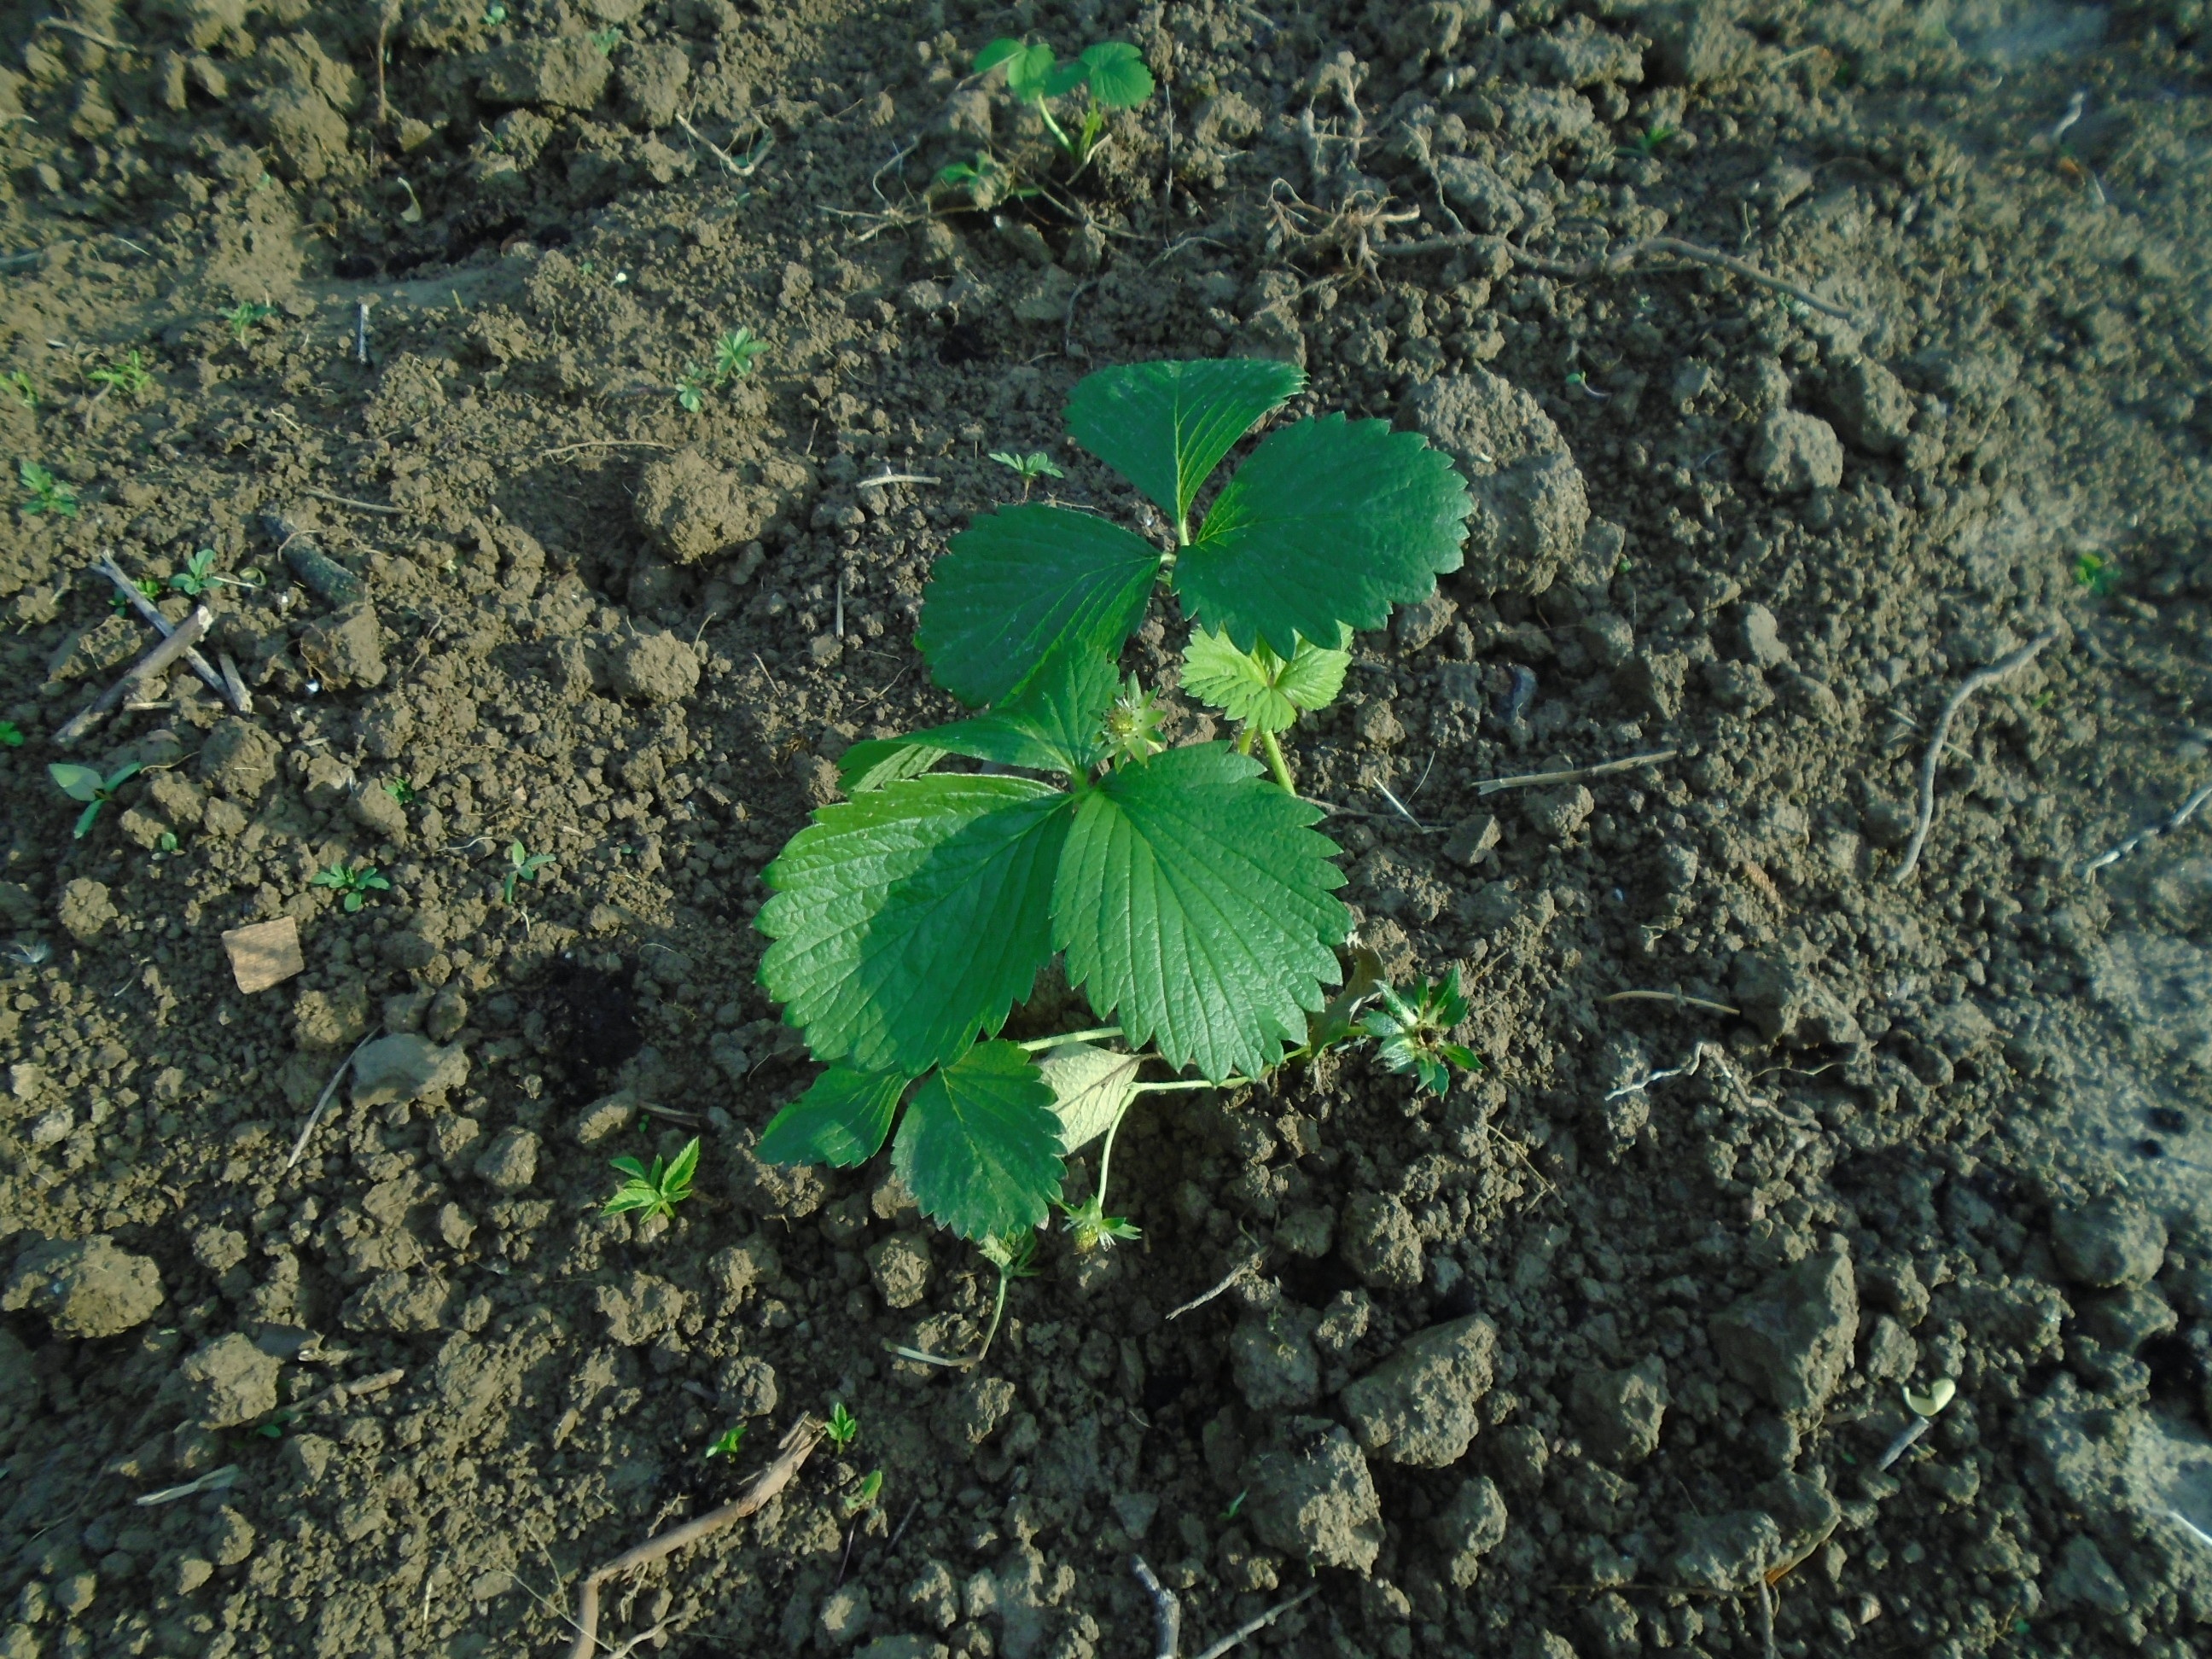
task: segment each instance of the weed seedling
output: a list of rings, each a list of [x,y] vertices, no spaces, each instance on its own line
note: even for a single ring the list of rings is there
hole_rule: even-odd
[[[1064,478],[1066,473],[1043,452],[1032,452],[1027,454],[1006,452],[991,452],[988,458],[994,462],[1012,471],[1023,482],[1024,501],[1028,500],[1032,486],[1041,477]]]
[[[417,791],[406,778],[389,780],[383,786],[386,793],[404,806],[414,804],[417,799]]]
[[[1659,123],[1652,126],[1626,146],[1620,147],[1620,153],[1651,157],[1662,147],[1678,136],[1680,131],[1676,126]]]
[[[140,596],[149,603],[156,601],[162,596],[163,589],[160,581],[149,577],[141,577],[132,580],[132,586]],[[129,597],[119,592],[111,596],[111,607],[117,615],[124,614],[132,607]]]
[[[151,372],[139,350],[133,349],[119,364],[95,368],[87,372],[87,380],[103,388],[103,394],[110,390],[129,397],[143,390],[150,383]]]
[[[503,901],[511,907],[514,904],[518,884],[523,881],[538,882],[542,868],[554,862],[554,855],[548,854],[531,854],[519,840],[510,842],[507,854],[509,868],[502,884]]]
[[[19,483],[29,495],[21,504],[23,511],[30,514],[74,517],[78,510],[78,501],[73,487],[57,479],[50,471],[33,461],[19,461]]]
[[[3,385],[22,408],[27,410],[35,410],[38,400],[34,386],[27,374],[17,369],[0,377],[0,385]]]
[[[611,57],[623,41],[623,33],[619,27],[609,26],[589,34],[587,38],[604,55]]]
[[[72,832],[72,840],[83,840],[94,824],[101,808],[113,799],[118,787],[143,769],[142,763],[129,763],[105,778],[96,769],[79,764],[58,763],[50,764],[48,769],[52,781],[71,799],[84,804]]]
[[[2092,552],[2084,552],[2074,562],[2073,573],[2076,583],[2095,597],[2107,597],[2118,589],[2119,582],[2118,561]]]
[[[832,1410],[824,1425],[824,1435],[836,1450],[842,1454],[856,1439],[859,1431],[859,1424],[840,1401],[833,1403]]]
[[[1088,47],[1075,59],[1059,63],[1048,45],[1003,36],[987,44],[975,54],[975,68],[980,74],[1004,66],[1008,92],[1036,111],[1056,144],[1081,167],[1091,159],[1103,130],[1107,111],[1139,107],[1151,98],[1156,85],[1136,46],[1124,42],[1104,42]],[[1052,100],[1079,94],[1086,97],[1078,134],[1071,137],[1049,108]]]
[[[847,1517],[854,1516],[873,1507],[879,1498],[884,1482],[883,1471],[878,1468],[870,1472],[859,1481],[855,1486],[841,1498],[841,1505]]]
[[[757,359],[766,352],[768,345],[748,328],[742,326],[718,337],[716,342],[714,377],[715,384],[720,385],[733,379],[742,379],[752,372]]]
[[[358,913],[372,891],[388,890],[391,884],[372,866],[353,866],[341,861],[334,863],[316,873],[310,880],[313,886],[330,889],[342,896],[342,908],[347,914]]]
[[[18,725],[11,720],[0,720],[0,747],[16,748],[21,747],[25,742],[25,734]]]
[[[274,314],[274,307],[264,302],[243,301],[224,314],[222,319],[230,328],[239,346],[245,347],[252,327]]]
[[[258,573],[246,572],[236,577],[227,577],[215,574],[213,567],[217,555],[210,549],[201,549],[191,555],[182,568],[172,574],[168,579],[168,586],[188,597],[198,598],[217,586],[230,586],[249,590],[260,586],[253,578]]]
[[[678,378],[673,387],[674,393],[681,407],[688,412],[697,413],[702,408],[706,388],[702,371],[696,364],[688,364]]]
[[[709,1445],[702,1455],[702,1461],[710,1462],[719,1457],[734,1460],[741,1447],[745,1432],[745,1425],[738,1423],[724,1430]]]
[[[965,195],[974,208],[987,212],[1006,200],[1021,199],[1038,193],[1034,187],[1018,185],[1013,171],[988,150],[978,150],[972,162],[956,161],[941,167],[934,181],[938,187]]]
[[[1378,1056],[1392,1072],[1415,1073],[1421,1085],[1437,1096],[1449,1091],[1451,1066],[1469,1071],[1480,1069],[1481,1062],[1470,1048],[1451,1040],[1449,1033],[1468,1017],[1468,1006],[1455,967],[1443,981],[1426,982],[1410,999],[1386,985],[1377,988],[1381,1006],[1369,1012],[1362,1024],[1364,1033],[1376,1041]]]
[[[499,0],[494,0],[486,8],[483,15],[482,21],[484,27],[495,27],[506,22],[509,15],[508,7]]]
[[[647,1217],[673,1218],[677,1206],[690,1198],[699,1154],[700,1141],[696,1136],[679,1151],[672,1161],[654,1156],[649,1167],[637,1158],[627,1157],[612,1159],[612,1165],[624,1178],[614,1194],[604,1203],[602,1212],[607,1215],[638,1212]]]

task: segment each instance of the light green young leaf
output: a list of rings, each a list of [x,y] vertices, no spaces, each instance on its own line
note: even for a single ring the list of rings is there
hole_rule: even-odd
[[[81,802],[92,802],[105,785],[106,779],[96,769],[76,763],[53,763],[47,767],[51,778],[68,796]]]
[[[765,1161],[786,1164],[826,1164],[836,1168],[862,1164],[875,1154],[888,1136],[900,1096],[910,1079],[896,1073],[859,1072],[837,1065],[826,1069],[801,1097],[784,1106],[769,1123],[755,1151]]]
[[[1072,1156],[1111,1127],[1122,1116],[1133,1098],[1141,1062],[1139,1055],[1107,1051],[1085,1042],[1071,1042],[1051,1048],[1038,1060],[1039,1071],[1054,1094],[1054,1112],[1060,1121],[1063,1152]]]
[[[1054,648],[1064,647],[1113,659],[1140,622],[1161,562],[1158,550],[1130,531],[1101,519],[1050,505],[1018,505],[980,517],[969,529],[953,538],[949,552],[935,566],[916,637],[938,683],[971,707],[1000,702],[1024,683]]]
[[[1133,1049],[1152,1041],[1175,1066],[1196,1064],[1210,1079],[1264,1070],[1306,1035],[1307,1018],[1340,975],[1333,947],[1349,932],[1350,915],[1332,893],[1345,879],[1330,860],[1337,847],[1310,829],[1319,810],[1259,778],[1260,763],[1214,743],[1170,750],[1142,766],[1119,768],[1080,797],[1053,890],[1054,940],[1065,952],[1069,982],[1085,988],[1094,1010],[1120,1025]]]
[[[1261,637],[1280,655],[1294,655],[1297,637],[1335,638],[1340,623],[1364,629],[1384,625],[1394,604],[1416,602],[1433,592],[1437,574],[1459,568],[1472,500],[1449,459],[1413,433],[1393,433],[1382,420],[1352,422],[1335,415],[1294,423],[1268,436],[1223,489],[1175,571],[1175,585],[1188,610],[1246,649]]]
[[[1006,67],[1007,89],[1018,99],[1028,100],[1041,95],[1054,65],[1054,54],[1048,45],[1002,37],[989,42],[977,52],[974,64],[978,73],[986,72],[1002,64]]]
[[[1138,49],[1127,42],[1098,43],[1084,51],[1078,61],[1084,66],[1091,95],[1101,105],[1109,109],[1133,108],[1146,102],[1155,91],[1155,82]]]
[[[772,891],[756,923],[775,942],[763,957],[760,978],[821,1061],[915,1077],[965,1052],[980,1030],[995,1032],[1050,954],[1049,893],[1070,818],[1068,797],[1036,781],[1012,776],[946,776],[908,779],[820,811],[763,875]]]
[[[926,1078],[909,1103],[893,1146],[892,1164],[926,1215],[964,1237],[979,1239],[1036,1225],[1045,1219],[1064,1178],[1059,1121],[1051,1109],[1053,1096],[1036,1067],[1017,1045],[989,1041],[969,1049],[951,1064]]]
[[[1182,688],[1240,722],[1262,732],[1279,732],[1293,725],[1298,714],[1326,707],[1339,693],[1351,659],[1347,651],[1323,649],[1302,638],[1291,659],[1286,663],[1262,641],[1249,653],[1239,650],[1225,634],[1194,629],[1186,647],[1182,678]]]
[[[1199,489],[1228,452],[1260,419],[1286,402],[1304,387],[1305,376],[1292,365],[1263,360],[1224,359],[1158,362],[1105,368],[1087,376],[1075,386],[1066,410],[1066,429],[1079,443],[1125,477],[1182,527]]]
[[[1076,775],[1085,775],[1103,756],[1100,718],[1119,690],[1114,664],[1093,651],[1055,652],[1018,691],[990,713],[894,738],[863,741],[846,750],[840,775],[848,795],[925,770],[948,752],[1007,766]],[[902,759],[918,753],[928,756],[927,761]]]

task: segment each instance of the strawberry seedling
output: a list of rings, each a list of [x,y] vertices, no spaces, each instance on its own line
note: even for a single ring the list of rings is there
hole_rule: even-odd
[[[1021,199],[1038,194],[1035,187],[1018,185],[1014,171],[988,150],[978,150],[972,162],[957,161],[941,167],[933,183],[939,188],[965,195],[973,207],[985,212],[1008,200]]]
[[[991,452],[988,458],[993,461],[1012,471],[1023,482],[1024,501],[1028,500],[1032,486],[1041,477],[1064,478],[1066,473],[1042,452],[1034,452],[1025,454],[1005,452]]]
[[[1048,45],[1003,36],[989,42],[976,53],[974,63],[978,74],[1004,67],[1008,93],[1035,109],[1056,144],[1081,167],[1094,155],[1109,110],[1138,108],[1152,97],[1156,84],[1138,49],[1127,42],[1104,42],[1088,47],[1073,61],[1058,62]],[[1085,100],[1078,133],[1072,137],[1052,112],[1051,101],[1080,94]]]
[[[823,1432],[836,1450],[842,1453],[856,1439],[859,1431],[859,1423],[849,1413],[842,1401],[833,1403],[832,1410],[824,1425]]]
[[[706,387],[702,371],[696,364],[690,364],[678,377],[673,390],[680,406],[688,412],[697,413],[703,406]]]
[[[670,1161],[655,1155],[649,1167],[635,1157],[613,1158],[612,1165],[625,1179],[601,1208],[605,1215],[638,1212],[649,1218],[656,1216],[672,1219],[677,1207],[690,1198],[700,1150],[700,1140],[695,1136]]]
[[[1455,967],[1443,981],[1429,981],[1410,998],[1385,985],[1376,991],[1382,1006],[1368,1013],[1361,1024],[1364,1034],[1376,1041],[1378,1057],[1392,1072],[1414,1073],[1421,1085],[1437,1096],[1449,1091],[1451,1066],[1468,1071],[1480,1070],[1481,1062],[1470,1048],[1450,1039],[1450,1032],[1467,1019],[1468,1008]]]
[[[391,884],[372,866],[353,866],[342,861],[334,863],[316,873],[310,880],[313,886],[330,889],[342,896],[342,908],[348,915],[359,912],[371,891],[388,890]]]
[[[141,763],[129,763],[105,777],[94,768],[74,763],[57,763],[49,764],[49,775],[68,797],[84,805],[72,831],[72,840],[83,840],[91,830],[102,807],[112,800],[120,786],[144,769]]]
[[[541,869],[555,861],[551,854],[531,854],[519,840],[511,842],[506,853],[509,866],[502,884],[503,902],[511,907],[515,903],[518,884],[522,881],[538,882]]]
[[[1304,375],[1277,362],[1155,362],[1103,370],[1079,383],[1066,409],[1069,433],[1161,507],[1176,535],[1166,550],[1106,519],[1048,504],[1019,504],[978,518],[937,564],[917,639],[937,683],[981,712],[945,726],[852,744],[842,760],[848,801],[820,809],[768,870],[762,981],[826,1070],[767,1126],[758,1152],[771,1161],[857,1165],[891,1141],[891,1164],[930,1218],[978,1242],[1024,1233],[1044,1221],[1060,1193],[1066,1157],[1110,1132],[1140,1093],[1249,1081],[1313,1045],[1310,1024],[1342,975],[1335,950],[1350,931],[1335,845],[1312,830],[1321,811],[1224,741],[1164,748],[1157,709],[1115,660],[1163,586],[1220,643],[1212,660],[1254,734],[1268,736],[1334,694],[1329,654],[1305,643],[1387,623],[1393,605],[1422,600],[1459,561],[1471,500],[1449,458],[1382,421],[1304,419],[1273,430],[1218,489],[1194,529],[1193,507],[1243,434],[1304,389]],[[1104,1024],[1088,1032],[1015,1044],[995,1035],[1054,956]],[[1070,1214],[1079,1237],[1102,1244],[1127,1224],[1105,1212],[1103,1170],[1093,1202]],[[1199,1082],[1139,1082],[1148,1061],[1200,1073]],[[952,755],[991,764],[989,775],[935,772]],[[1089,1040],[1119,1036],[1133,1052],[1109,1053]]]
[[[49,470],[33,461],[19,461],[19,482],[22,489],[28,492],[28,498],[21,503],[22,510],[29,514],[74,517],[78,510],[78,501],[73,487],[57,479]]]

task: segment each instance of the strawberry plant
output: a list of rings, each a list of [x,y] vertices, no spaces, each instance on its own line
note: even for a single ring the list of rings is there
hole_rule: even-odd
[[[1250,1081],[1295,1054],[1360,1037],[1349,1007],[1328,1000],[1350,923],[1334,844],[1313,829],[1321,811],[1296,795],[1276,735],[1336,694],[1351,629],[1379,627],[1459,564],[1470,496],[1447,457],[1384,422],[1325,416],[1279,426],[1193,514],[1230,450],[1304,388],[1300,373],[1280,363],[1224,361],[1152,363],[1102,370],[1078,384],[1066,410],[1069,434],[1162,509],[1174,534],[1165,548],[1108,519],[1049,504],[1017,504],[980,516],[937,564],[917,639],[936,680],[979,713],[941,726],[853,745],[842,762],[846,801],[821,808],[765,872],[763,984],[826,1070],[769,1124],[757,1150],[770,1161],[857,1165],[891,1141],[891,1163],[927,1215],[969,1238],[1000,1240],[1043,1222],[1060,1193],[1066,1157],[1112,1132],[1142,1093]],[[1161,589],[1197,621],[1184,683],[1243,724],[1243,750],[1221,741],[1166,747],[1152,695],[1115,660]],[[1024,1043],[997,1035],[1054,957],[1104,1024]],[[1068,1213],[1079,1245],[1134,1236],[1125,1219],[1104,1212],[1104,1156],[1097,1193]],[[1192,1081],[1140,1081],[1146,1063],[1200,1073]],[[988,774],[936,770],[953,757],[986,763]],[[1247,751],[1263,738],[1273,781]]]

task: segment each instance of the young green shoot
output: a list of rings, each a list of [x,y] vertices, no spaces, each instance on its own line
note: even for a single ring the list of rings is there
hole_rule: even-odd
[[[1469,1008],[1461,986],[1458,969],[1455,967],[1443,981],[1426,982],[1410,998],[1385,985],[1377,989],[1381,1006],[1370,1012],[1361,1024],[1364,1032],[1376,1041],[1378,1056],[1392,1072],[1414,1073],[1421,1085],[1437,1096],[1449,1090],[1451,1066],[1471,1072],[1482,1068],[1480,1060],[1470,1048],[1452,1040],[1449,1034],[1467,1018]]]
[[[103,387],[101,396],[111,391],[130,397],[143,390],[151,382],[151,373],[140,351],[134,348],[119,363],[88,370],[86,377],[88,382]]]
[[[718,337],[715,345],[714,380],[718,386],[733,379],[742,379],[752,374],[757,360],[768,350],[767,344],[748,328],[741,326]]]
[[[672,389],[680,406],[688,412],[698,413],[703,406],[706,387],[702,371],[696,363],[688,364],[678,376]]]
[[[137,594],[149,604],[158,600],[164,591],[161,582],[152,577],[141,577],[133,580],[131,586]],[[111,608],[118,616],[131,609],[131,602],[127,595],[118,592],[110,597]]]
[[[38,396],[33,381],[26,372],[15,369],[0,377],[0,385],[3,385],[21,407],[27,410],[34,410],[38,402]]]
[[[612,1167],[624,1177],[615,1193],[601,1207],[604,1215],[638,1212],[648,1218],[660,1217],[672,1219],[678,1206],[690,1198],[700,1152],[700,1139],[695,1136],[670,1161],[655,1155],[649,1166],[633,1156],[612,1159]]]
[[[991,460],[1014,471],[1023,483],[1023,500],[1028,500],[1034,483],[1042,477],[1065,478],[1066,472],[1043,452],[1032,452],[1026,454],[1007,452],[991,452],[988,456]]]
[[[274,306],[261,302],[243,301],[224,314],[222,319],[229,327],[238,345],[242,348],[246,344],[251,331],[254,326],[274,314]]]
[[[339,860],[323,869],[310,878],[313,886],[329,889],[342,896],[342,908],[348,915],[359,912],[371,892],[389,890],[391,884],[373,865],[352,866]]]
[[[836,1450],[842,1454],[854,1443],[859,1432],[860,1425],[842,1401],[836,1401],[824,1426],[824,1435]]]
[[[610,26],[591,33],[587,37],[603,55],[611,57],[623,42],[623,34],[620,27]]]
[[[1249,652],[1239,650],[1225,634],[1194,629],[1186,649],[1182,678],[1182,687],[1210,706],[1220,708],[1240,725],[1238,752],[1250,754],[1255,737],[1262,744],[1271,770],[1282,787],[1296,793],[1277,735],[1292,726],[1300,714],[1317,711],[1335,701],[1352,659],[1347,648],[1322,648],[1299,636],[1291,657],[1285,660],[1262,639]],[[1349,629],[1340,631],[1340,647],[1349,647]]]
[[[21,727],[12,720],[0,720],[0,747],[15,748],[21,747],[25,742],[25,735]]]
[[[1073,61],[1058,62],[1048,45],[1003,36],[987,44],[975,55],[975,68],[980,74],[1003,66],[1008,92],[1036,110],[1053,139],[1081,167],[1093,158],[1109,110],[1138,108],[1152,97],[1156,84],[1138,49],[1127,42],[1104,42],[1088,47]],[[1072,137],[1051,111],[1050,101],[1079,94],[1085,95],[1079,132]]]
[[[741,1447],[745,1433],[745,1425],[740,1422],[726,1428],[708,1447],[702,1455],[702,1461],[710,1462],[719,1457],[734,1460]]]
[[[531,854],[520,840],[511,842],[506,854],[509,867],[502,883],[502,896],[505,903],[511,907],[515,904],[518,884],[524,881],[538,883],[542,868],[556,861],[553,854]]]
[[[501,0],[492,0],[492,3],[487,5],[482,15],[483,25],[487,27],[496,27],[507,21],[509,15],[508,7]]]
[[[1662,123],[1651,126],[1626,146],[1620,147],[1620,153],[1638,155],[1647,158],[1655,155],[1661,148],[1679,136],[1680,128]]]
[[[883,1470],[878,1468],[869,1472],[848,1492],[841,1498],[841,1505],[846,1516],[850,1518],[874,1507],[880,1495],[884,1481]]]
[[[403,777],[387,781],[383,786],[385,792],[403,806],[415,804],[418,793],[410,781]]]
[[[38,463],[24,460],[19,462],[19,483],[29,495],[20,505],[27,514],[72,517],[77,514],[79,505],[76,492],[70,485],[57,479],[50,471]]]
[[[243,573],[235,578],[215,574],[216,552],[210,549],[200,549],[190,556],[182,568],[170,574],[167,586],[187,597],[198,598],[217,586],[228,586],[252,591],[261,585],[251,577],[258,573]]]
[[[72,831],[72,839],[82,841],[90,833],[102,807],[112,800],[120,786],[143,769],[142,763],[129,763],[105,777],[94,768],[74,763],[57,763],[48,765],[49,775],[69,798],[84,804]]]
[[[2118,589],[2120,579],[2118,560],[2093,552],[2083,552],[2074,561],[2073,574],[2076,583],[2095,598],[2107,597]]]
[[[1020,199],[1037,194],[1035,187],[1019,185],[1012,169],[988,150],[977,150],[972,161],[954,161],[941,167],[934,181],[938,187],[964,194],[975,209],[986,212],[1008,200]]]

